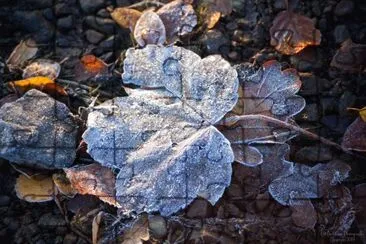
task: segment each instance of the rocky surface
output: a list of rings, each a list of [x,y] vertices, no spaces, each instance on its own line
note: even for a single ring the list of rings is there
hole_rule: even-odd
[[[30,90],[15,102],[7,103],[0,108],[0,136],[1,146],[0,157],[4,158],[15,163],[44,168],[62,168],[72,165],[75,157],[77,127],[70,116],[70,112],[66,105],[55,100],[42,92],[35,90]]]

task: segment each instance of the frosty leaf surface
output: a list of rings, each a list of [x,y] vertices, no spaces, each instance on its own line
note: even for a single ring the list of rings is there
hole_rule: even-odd
[[[312,167],[299,164],[295,164],[292,172],[289,173],[278,178],[271,183],[269,187],[269,192],[275,200],[284,205],[291,205],[296,204],[296,200],[320,198],[326,195],[331,187],[336,185],[346,179],[351,168],[346,164],[340,161],[335,160],[325,164],[320,163]]]
[[[161,8],[157,12],[157,13],[163,22],[166,30],[167,38],[170,42],[174,41],[175,37],[179,36],[184,35],[192,31],[197,24],[197,17],[193,8],[192,5],[186,3],[182,0],[176,0],[166,4]]]
[[[238,83],[236,71],[219,56],[212,56],[202,59],[191,51],[178,47],[161,47],[149,45],[143,49],[128,49],[124,63],[124,72],[122,76],[124,83],[131,83],[148,89],[136,89],[127,97],[120,97],[106,102],[89,115],[87,124],[88,128],[83,137],[88,145],[88,151],[92,157],[103,165],[116,168],[120,170],[116,180],[117,199],[125,213],[136,212],[150,212],[159,211],[163,215],[169,215],[188,205],[197,195],[205,198],[213,204],[220,198],[231,179],[231,164],[234,158],[230,143],[213,125],[235,106],[237,99],[237,91]]]
[[[305,107],[305,100],[296,94],[302,85],[295,69],[288,69],[282,70],[280,64],[276,61],[267,61],[258,71],[252,67],[244,64],[237,66],[241,88],[239,92],[239,99],[237,104],[233,110],[222,120],[220,129],[226,137],[230,141],[235,154],[235,160],[249,166],[255,166],[260,164],[264,161],[262,154],[254,144],[262,143],[283,143],[292,138],[296,135],[293,131],[281,128],[277,125],[269,122],[259,117],[263,115],[289,123],[294,123],[291,118],[300,112]],[[245,120],[241,120],[239,116],[247,116]]]

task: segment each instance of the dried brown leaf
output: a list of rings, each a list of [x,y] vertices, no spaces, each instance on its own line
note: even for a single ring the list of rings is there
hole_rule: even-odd
[[[133,33],[136,24],[138,20],[141,16],[142,14],[140,11],[133,9],[121,7],[122,8],[117,8],[112,11],[111,14],[112,19],[120,26],[123,28],[129,28]]]
[[[46,175],[39,175],[29,178],[23,175],[19,175],[16,181],[15,188],[16,195],[21,199],[30,202],[41,202],[52,201],[54,197],[54,187],[53,182],[51,177]]]
[[[315,28],[313,21],[309,18],[305,16],[288,11],[282,11],[276,16],[270,29],[271,41],[271,45],[275,46],[276,50],[284,54],[288,55],[292,55],[298,53],[306,47],[310,45],[320,45],[321,39],[321,34],[319,30]]]
[[[108,168],[95,163],[90,165],[82,166],[78,166],[70,168],[64,169],[67,177],[70,181],[73,188],[80,194],[84,194],[95,195],[101,200],[114,206],[119,206],[116,202],[115,195],[115,177],[113,172]]]
[[[59,75],[61,70],[61,68],[60,64],[54,61],[45,59],[40,59],[34,62],[33,62],[26,67],[23,71],[23,76],[22,74],[23,79],[25,79],[38,76],[42,76],[50,78],[52,80],[56,79]]]
[[[14,71],[15,69],[20,68],[25,64],[25,62],[29,60],[35,56],[38,50],[34,41],[30,39],[29,39],[25,41],[22,41],[18,44],[10,55],[6,62],[8,66],[10,71]]]
[[[344,134],[342,142],[342,147],[349,150],[362,151],[366,151],[366,122],[361,119],[363,118],[359,117],[349,126]]]
[[[200,18],[200,24],[204,26],[206,26],[207,29],[211,29],[215,27],[221,16],[221,14],[220,12],[216,10],[215,6],[211,4],[207,4],[203,3],[198,7],[198,11]]]
[[[341,46],[332,59],[330,66],[338,68],[344,71],[351,72],[359,72],[366,67],[366,45],[364,44],[358,44],[354,43],[351,39],[349,39],[344,42],[343,42]]]

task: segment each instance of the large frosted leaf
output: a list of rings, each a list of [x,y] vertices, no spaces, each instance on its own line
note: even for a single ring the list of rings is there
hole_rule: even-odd
[[[89,114],[87,131],[82,135],[88,146],[88,151],[92,157],[103,165],[120,169],[116,184],[117,199],[121,205],[123,213],[160,211],[161,215],[169,215],[188,205],[195,197],[200,196],[206,198],[213,204],[220,198],[231,179],[231,164],[234,158],[229,141],[212,125],[220,120],[237,103],[237,72],[219,56],[212,56],[202,59],[191,51],[178,47],[161,47],[149,45],[143,49],[129,49],[126,54],[123,77],[124,83],[132,83],[150,89],[146,90],[139,89],[132,91],[128,97],[121,97],[108,101]]]
[[[241,88],[239,100],[235,108],[224,119],[220,124],[225,125],[219,128],[231,143],[235,154],[235,160],[249,166],[255,166],[263,163],[263,156],[259,149],[255,147],[255,144],[262,143],[283,143],[292,138],[297,134],[287,129],[281,128],[276,124],[271,123],[255,115],[261,115],[273,118],[289,123],[295,123],[290,119],[305,107],[305,101],[302,97],[295,95],[299,90],[301,86],[301,82],[297,74],[296,70],[292,69],[281,70],[281,65],[276,61],[268,61],[258,70],[246,65],[241,65],[237,66]],[[234,123],[231,119],[240,116],[246,116],[246,120],[240,120]],[[254,118],[249,116],[254,114]]]

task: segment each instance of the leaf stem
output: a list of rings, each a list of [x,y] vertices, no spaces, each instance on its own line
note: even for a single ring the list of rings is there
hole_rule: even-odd
[[[228,123],[233,124],[238,122],[239,121],[248,120],[252,120],[257,119],[266,121],[294,131],[298,132],[311,139],[319,141],[324,144],[333,147],[337,148],[337,149],[349,154],[353,153],[348,150],[342,147],[338,144],[332,141],[304,129],[300,127],[280,120],[269,116],[257,114],[253,114],[255,115],[246,115],[234,116],[227,118],[225,118],[225,123]]]

